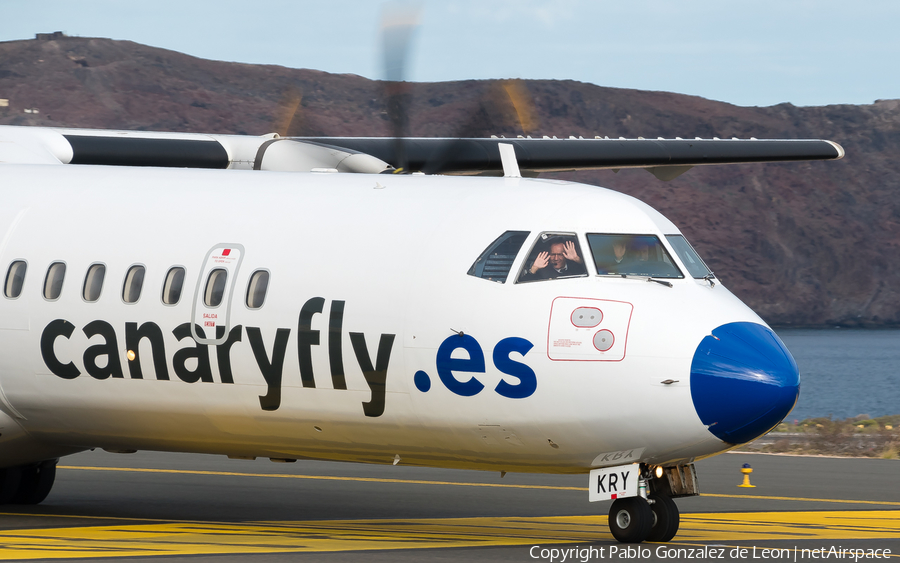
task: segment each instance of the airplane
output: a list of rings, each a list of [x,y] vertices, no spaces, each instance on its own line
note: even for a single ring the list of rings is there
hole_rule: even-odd
[[[611,501],[608,526],[618,542],[669,541],[678,533],[679,511],[673,499],[700,494],[694,461],[735,448],[771,430],[790,412],[799,395],[799,370],[788,349],[768,325],[719,281],[672,221],[635,198],[611,190],[554,179],[528,178],[542,171],[638,167],[666,180],[696,165],[838,159],[845,153],[834,141],[730,139],[503,139],[296,138],[0,126],[0,272],[4,273],[0,317],[0,503],[36,504],[52,490],[58,458],[84,450],[190,452],[285,461],[307,459],[500,471],[586,474],[590,501]]]

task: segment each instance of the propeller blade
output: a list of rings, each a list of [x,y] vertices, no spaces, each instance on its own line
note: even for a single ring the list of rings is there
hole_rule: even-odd
[[[516,114],[517,120],[521,128],[523,135],[528,135],[534,132],[537,128],[537,118],[533,99],[525,85],[524,81],[520,80],[506,80],[501,83],[502,87],[511,101]]]
[[[457,126],[450,140],[437,151],[430,155],[421,170],[426,174],[437,174],[450,172],[460,159],[465,160],[470,157],[473,148],[470,142],[471,138],[489,138],[494,135],[503,135],[514,137],[519,134],[528,135],[537,129],[536,113],[532,98],[524,82],[520,80],[504,80],[502,81],[484,81],[478,85],[477,103],[469,111],[468,118]]]
[[[395,147],[394,173],[408,172],[404,139],[409,135],[409,125],[410,85],[404,81],[409,48],[415,31],[419,25],[420,7],[419,3],[395,2],[386,5],[383,11],[381,30],[386,82],[385,91],[388,117],[391,121]]]
[[[289,136],[294,121],[302,102],[302,91],[296,89],[292,89],[287,92],[281,106],[283,109],[283,114],[276,127],[275,130],[281,137],[285,137]]]

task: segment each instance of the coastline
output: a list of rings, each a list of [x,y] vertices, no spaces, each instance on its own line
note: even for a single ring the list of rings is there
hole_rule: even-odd
[[[830,417],[820,417],[807,419],[795,423],[783,422],[762,437],[731,450],[738,453],[760,453],[792,455],[836,457],[860,457],[890,459],[900,459],[900,414],[872,418],[867,415],[861,415],[845,419],[834,419]]]

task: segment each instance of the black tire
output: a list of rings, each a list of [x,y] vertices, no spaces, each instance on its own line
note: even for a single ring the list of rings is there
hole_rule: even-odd
[[[609,528],[616,540],[622,543],[639,543],[647,539],[653,524],[653,513],[648,502],[640,496],[614,500],[609,513]]]
[[[667,542],[673,539],[678,530],[680,522],[680,516],[679,511],[675,503],[670,497],[654,493],[649,496],[653,502],[650,506],[655,518],[649,534],[646,541],[659,542]]]
[[[21,479],[18,490],[10,502],[13,504],[38,504],[44,500],[48,495],[55,481],[56,466],[57,460],[50,460],[22,468]]]
[[[10,503],[17,493],[21,480],[22,471],[20,467],[9,467],[11,468],[0,469],[0,505]]]

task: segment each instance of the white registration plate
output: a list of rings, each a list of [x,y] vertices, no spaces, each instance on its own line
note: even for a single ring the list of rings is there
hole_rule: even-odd
[[[594,469],[590,472],[589,491],[589,501],[592,502],[638,496],[638,482],[640,474],[640,467],[638,463],[627,465]]]

